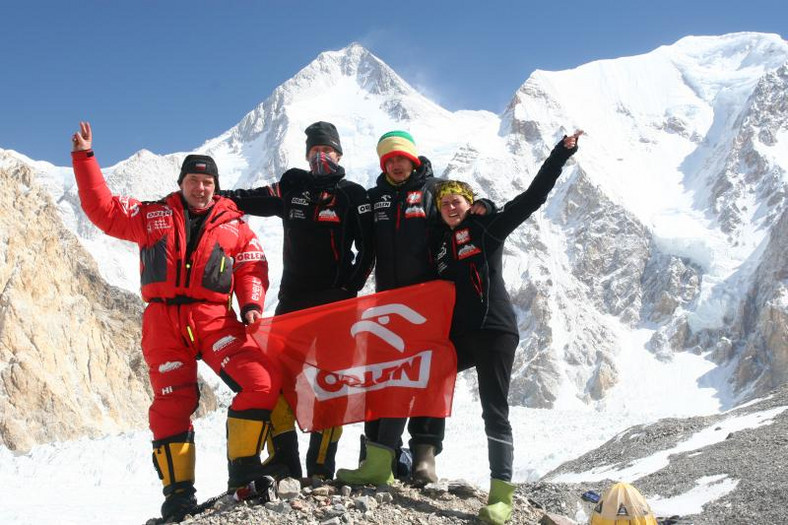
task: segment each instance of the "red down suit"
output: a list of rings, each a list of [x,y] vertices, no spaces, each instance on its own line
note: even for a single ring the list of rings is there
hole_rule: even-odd
[[[233,291],[243,311],[253,308],[262,311],[268,283],[268,267],[261,245],[247,224],[241,220],[242,214],[229,199],[215,197],[195,239],[189,239],[188,210],[180,192],[173,193],[158,202],[141,202],[129,197],[112,196],[91,150],[71,153],[83,210],[91,221],[108,235],[137,243],[140,249],[141,287],[143,299],[148,302],[142,321],[142,351],[147,364],[154,397],[149,413],[150,427],[156,440],[191,431],[191,415],[197,407],[199,392],[197,384],[197,359],[203,359],[236,393],[230,408],[235,411],[259,409],[271,410],[275,405],[280,387],[280,378],[275,364],[266,358],[251,338],[230,305]]]

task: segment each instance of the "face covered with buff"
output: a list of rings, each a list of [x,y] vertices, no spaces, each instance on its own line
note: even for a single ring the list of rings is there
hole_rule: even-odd
[[[316,176],[321,176],[330,175],[336,173],[338,169],[338,165],[342,155],[342,148],[338,132],[335,126],[328,122],[320,121],[312,124],[305,129],[306,139],[306,158],[309,163],[311,173]]]
[[[317,176],[336,174],[339,164],[340,155],[338,155],[334,149],[328,146],[315,146],[309,151],[308,158],[311,173]]]

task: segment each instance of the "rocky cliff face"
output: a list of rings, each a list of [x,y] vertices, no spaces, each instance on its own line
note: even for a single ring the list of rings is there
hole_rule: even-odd
[[[729,337],[736,342],[736,347],[742,352],[738,358],[734,375],[731,379],[736,389],[740,391],[747,389],[761,396],[779,385],[788,382],[788,259],[785,255],[788,251],[788,209],[786,209],[772,230],[765,250],[746,296],[740,306],[736,321]]]
[[[95,263],[73,234],[65,228],[49,194],[38,185],[31,169],[0,152],[0,344],[0,443],[13,450],[26,450],[33,444],[73,438],[84,435],[99,436],[132,428],[145,428],[151,395],[148,385],[146,368],[139,349],[141,301],[131,293],[108,285],[99,275]]]

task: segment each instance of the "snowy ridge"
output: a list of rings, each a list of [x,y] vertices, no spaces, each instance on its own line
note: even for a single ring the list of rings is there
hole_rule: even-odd
[[[216,157],[222,187],[250,187],[273,182],[287,167],[305,167],[303,128],[317,120],[332,121],[339,128],[348,178],[370,188],[380,170],[374,148],[378,137],[387,130],[406,129],[414,135],[419,151],[431,159],[437,175],[461,179],[501,205],[527,187],[544,158],[563,135],[581,127],[586,133],[545,206],[508,238],[504,273],[518,316],[521,338],[512,384],[513,422],[517,446],[516,481],[532,480],[630,426],[662,418],[714,413],[772,390],[788,378],[788,283],[785,263],[788,117],[788,44],[775,34],[736,33],[717,37],[688,37],[643,55],[593,62],[568,71],[533,73],[517,91],[501,116],[483,111],[447,111],[415,91],[392,70],[358,44],[323,54],[278,88],[236,126],[194,150]],[[7,151],[30,166],[55,199],[64,221],[95,257],[106,280],[131,291],[139,290],[137,248],[102,236],[81,214],[70,169],[37,162]],[[465,477],[455,466],[481,475],[471,481],[485,484],[486,460],[477,403],[471,396],[473,377],[464,378],[447,432],[448,449],[441,457],[442,476]],[[183,152],[162,156],[143,151],[104,171],[112,190],[142,198],[157,198],[173,190]],[[281,270],[282,231],[279,219],[250,218],[268,256],[271,272],[266,313],[273,312]],[[138,487],[147,487],[146,502],[158,500],[147,460],[139,468]],[[354,462],[353,430],[345,437],[344,465]],[[217,440],[205,461],[218,470],[222,453]],[[95,150],[101,161],[101,130],[96,130]],[[204,433],[221,439],[220,422]],[[596,435],[575,438],[593,426]],[[148,446],[143,432],[134,438]]]
[[[688,37],[644,55],[594,62],[563,72],[536,71],[517,92],[501,117],[482,111],[449,112],[420,95],[386,65],[358,44],[321,54],[227,132],[207,142],[198,150],[216,156],[223,186],[252,187],[274,181],[288,167],[305,165],[303,128],[318,119],[334,122],[340,131],[348,177],[369,188],[380,171],[374,151],[377,137],[391,129],[409,129],[439,175],[467,180],[481,193],[501,204],[523,190],[560,135],[584,128],[581,151],[569,164],[546,206],[510,237],[505,266],[507,281],[521,317],[522,354],[514,387],[517,401],[532,406],[552,406],[560,396],[599,401],[622,373],[614,363],[623,349],[610,334],[616,330],[602,316],[612,314],[633,328],[649,323],[654,334],[647,346],[667,360],[676,351],[697,347],[696,334],[709,336],[734,319],[757,266],[759,246],[785,207],[786,172],[778,145],[788,117],[783,98],[788,45],[776,35],[738,33],[716,37]],[[183,154],[161,157],[143,151],[106,172],[113,191],[159,196],[175,188],[170,181]],[[133,246],[103,255],[102,271],[114,284],[137,290]],[[280,268],[281,225],[277,219],[255,219],[273,268],[269,301],[274,301]],[[82,219],[75,227],[95,254],[107,240]],[[61,205],[68,223],[81,216],[73,189]],[[95,146],[100,160],[100,131]],[[734,392],[747,387],[737,383]]]

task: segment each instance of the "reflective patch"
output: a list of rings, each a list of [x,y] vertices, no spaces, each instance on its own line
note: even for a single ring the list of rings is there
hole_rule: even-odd
[[[458,250],[457,255],[458,259],[461,260],[472,256],[481,253],[481,250],[473,244],[467,244]]]
[[[421,206],[410,206],[405,211],[405,218],[425,218],[426,214],[424,210]]]
[[[165,373],[173,371],[183,366],[183,362],[177,361],[175,362],[167,362],[159,366],[158,369],[159,373]]]
[[[253,301],[260,301],[264,296],[265,291],[263,287],[261,279],[254,278],[252,284],[252,289],[251,296]]]
[[[170,221],[166,219],[159,218],[154,220],[153,220],[148,223],[148,231],[151,232],[155,230],[166,230],[170,229],[171,225]]]
[[[236,337],[232,336],[233,335],[229,335],[222,338],[215,342],[212,348],[213,352],[218,352],[224,349],[231,344],[236,341]]]
[[[239,231],[237,226],[234,221],[229,223],[224,223],[218,226],[220,227],[218,228],[228,231],[232,232],[233,234],[237,236]]]
[[[318,222],[340,222],[340,219],[336,212],[332,209],[324,209],[319,212],[318,217]]]

